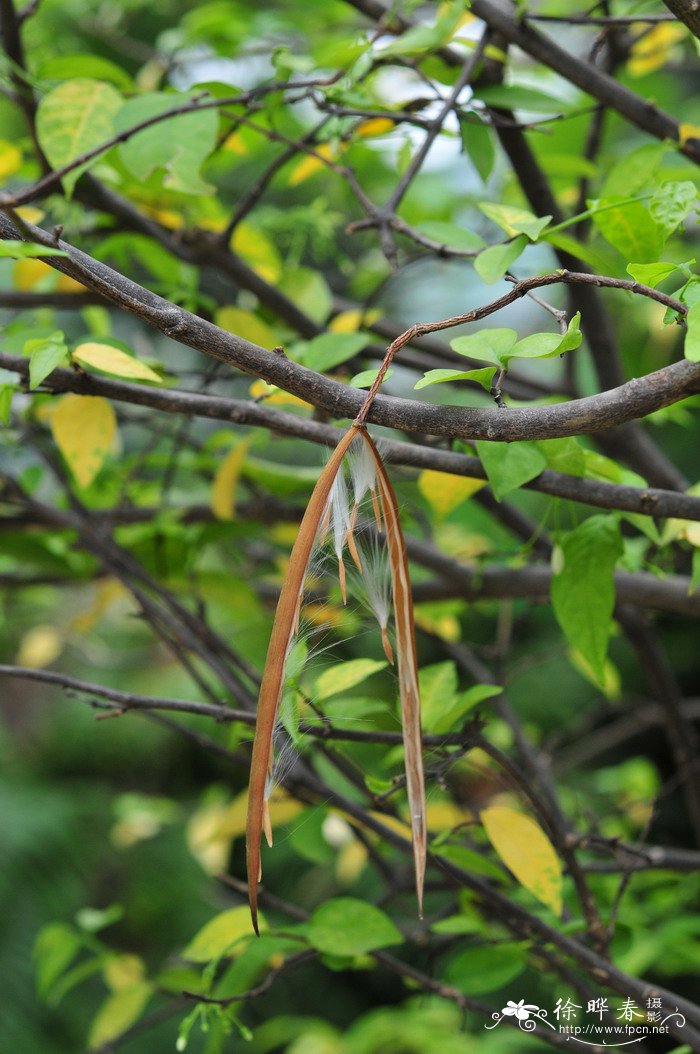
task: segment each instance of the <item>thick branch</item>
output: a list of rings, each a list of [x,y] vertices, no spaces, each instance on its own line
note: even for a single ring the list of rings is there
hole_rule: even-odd
[[[171,389],[161,389],[65,369],[55,369],[42,385],[42,390],[96,395],[131,404],[150,407],[168,413],[189,415],[270,429],[280,435],[292,436],[325,446],[334,446],[343,434],[342,430],[298,415],[274,409],[251,400],[238,400]],[[581,478],[545,469],[537,478],[525,484],[524,488],[597,507],[664,517],[700,520],[700,498],[668,490],[636,487]],[[483,479],[488,477],[478,458],[432,447],[383,439],[383,453],[393,464]],[[29,361],[25,358],[0,353],[0,367],[14,371],[27,379],[29,372]]]
[[[367,419],[376,423],[408,431],[461,438],[506,441],[562,437],[594,432],[644,416],[700,390],[700,364],[683,361],[594,396],[552,406],[508,410],[449,407],[378,396]],[[47,257],[47,262],[174,339],[290,391],[336,417],[355,417],[365,401],[361,393],[227,332],[160,297],[65,242],[50,238],[43,230],[27,224],[31,237],[41,244],[55,244],[68,253],[67,257]],[[684,312],[684,306],[661,293],[624,280],[567,272],[523,280],[491,304],[439,322],[418,324],[405,333],[402,345],[414,337],[483,318],[525,296],[532,289],[561,282],[606,285],[639,293]],[[0,220],[0,238],[16,239],[19,232],[4,216]]]

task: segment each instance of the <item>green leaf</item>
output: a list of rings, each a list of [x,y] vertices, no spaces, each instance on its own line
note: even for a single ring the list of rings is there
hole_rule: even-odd
[[[6,426],[9,424],[11,412],[11,406],[13,395],[16,388],[12,385],[0,385],[0,423]]]
[[[224,956],[230,956],[240,951],[250,938],[254,936],[251,923],[248,905],[242,905],[220,913],[210,920],[193,938],[182,953],[183,958],[192,962],[204,963],[219,959]]]
[[[667,144],[651,143],[625,154],[610,170],[602,186],[601,197],[605,199],[623,196],[630,196],[638,193],[654,182],[658,168],[669,148]]]
[[[639,282],[655,289],[657,285],[677,269],[689,266],[696,261],[692,259],[683,264],[666,263],[662,262],[641,264],[629,264],[626,269],[635,281]]]
[[[323,671],[314,682],[314,698],[319,702],[341,692],[345,692],[361,683],[378,671],[386,668],[387,662],[383,660],[361,659],[357,659],[335,665]]]
[[[508,353],[515,346],[517,339],[517,332],[509,328],[485,328],[476,333],[457,337],[450,342],[451,349],[459,354],[479,360],[491,362],[498,366],[503,366],[507,360]]]
[[[578,347],[582,340],[582,334],[580,328],[580,312],[576,312],[570,321],[566,331],[563,335],[548,333],[539,333],[533,334],[519,341],[510,352],[506,361],[510,361],[511,358],[548,358],[563,354]]]
[[[562,538],[560,544],[562,567],[552,576],[551,597],[555,615],[569,643],[578,650],[589,664],[597,677],[603,678],[605,661],[615,600],[615,592],[613,575],[616,562],[622,552],[622,545],[617,521],[614,517],[602,514],[590,517]]]
[[[145,180],[157,170],[164,170],[163,186],[168,189],[189,194],[208,194],[214,189],[200,178],[200,166],[216,146],[219,121],[217,109],[195,109],[191,112],[164,119],[136,133],[118,147],[120,158],[131,174],[139,180]],[[124,132],[150,118],[188,104],[191,100],[185,95],[162,93],[150,93],[130,99],[122,106],[115,118],[115,131]]]
[[[470,114],[470,120],[460,117],[460,132],[463,146],[482,181],[486,183],[493,169],[496,153],[493,133],[490,126],[475,114]]]
[[[128,1030],[140,1017],[152,993],[152,986],[149,982],[143,981],[114,992],[102,1003],[90,1026],[88,1041],[88,1049],[95,1050],[116,1039]]]
[[[528,243],[526,235],[521,235],[512,241],[505,244],[497,244],[484,249],[474,260],[474,268],[485,283],[491,284],[500,279],[521,254]]]
[[[536,241],[552,219],[551,215],[538,217],[528,210],[508,205],[496,203],[483,202],[478,205],[483,213],[500,227],[511,237],[523,233],[532,241]]]
[[[484,240],[479,235],[454,224],[435,221],[430,221],[417,224],[416,230],[437,242],[450,248],[468,250],[481,250],[484,245]]]
[[[316,322],[322,324],[328,317],[332,307],[333,299],[331,291],[324,277],[319,271],[315,271],[308,268],[300,267],[285,274],[280,284],[281,291],[290,299],[296,303],[302,304],[305,312]]]
[[[684,347],[684,355],[689,361],[696,362],[700,362],[700,299],[689,308],[686,318],[687,326],[687,330]]]
[[[41,929],[36,939],[33,950],[37,981],[37,993],[40,999],[46,999],[55,983],[75,958],[82,945],[81,937],[69,926],[59,922],[48,924]]]
[[[484,441],[477,441],[476,446],[478,455],[487,474],[494,497],[499,501],[509,493],[539,475],[546,466],[546,459],[534,443],[525,442],[507,443]]]
[[[122,68],[112,61],[101,56],[89,54],[54,55],[40,66],[39,76],[43,79],[65,80],[71,78],[80,77],[105,82],[110,82],[123,91],[129,91],[133,89],[133,80]]]
[[[496,371],[496,367],[491,366],[484,368],[466,371],[459,371],[447,369],[438,369],[427,371],[413,388],[417,390],[433,384],[462,380],[471,380],[480,384],[487,392],[491,389],[493,377]]]
[[[370,337],[366,334],[357,332],[353,333],[335,333],[331,332],[322,334],[312,339],[306,346],[302,355],[303,364],[309,368],[321,372],[329,370],[339,365],[358,354],[365,347],[370,343]]]
[[[435,50],[450,39],[459,20],[461,12],[459,5],[449,5],[444,15],[438,18],[434,25],[419,24],[412,26],[387,46],[381,49],[379,53],[382,58],[392,56],[412,56]]]
[[[452,985],[464,993],[471,996],[485,994],[504,987],[522,973],[527,964],[522,945],[510,944],[471,947],[459,952],[450,959],[445,972],[445,979]]]
[[[493,806],[481,811],[480,818],[489,839],[502,861],[520,883],[559,917],[562,911],[563,877],[560,861],[549,839],[534,819],[525,814],[503,806]]]
[[[649,211],[654,220],[670,235],[682,224],[689,213],[694,207],[697,197],[697,188],[694,182],[687,181],[666,181],[655,192],[649,203]]]
[[[582,477],[586,474],[586,453],[574,436],[560,439],[540,440],[536,445],[546,458],[547,466],[556,471]]]
[[[445,707],[453,703],[457,690],[457,671],[454,661],[450,660],[424,667],[419,672],[419,683],[421,702],[421,718],[422,726],[426,732],[440,731],[436,726],[440,723],[441,716]]]
[[[649,262],[658,260],[664,246],[666,238],[663,228],[655,222],[648,208],[641,202],[629,202],[620,197],[618,205],[615,198],[607,198],[596,202],[597,209],[593,214],[593,221],[600,234],[629,261],[640,262]]]
[[[67,365],[68,357],[68,351],[62,331],[55,331],[49,337],[27,340],[24,346],[24,354],[30,356],[30,365],[29,369],[30,379],[29,387],[32,391],[39,386],[48,375],[59,365]]]
[[[348,382],[350,386],[358,388],[369,388],[374,382],[379,372],[379,368],[362,371],[356,375]],[[390,368],[384,376],[384,380],[388,380],[393,375],[394,371]]]
[[[475,93],[475,97],[490,107],[509,109],[519,109],[550,114],[566,112],[570,107],[570,103],[565,102],[561,97],[557,97],[539,89],[520,85],[511,85],[502,84],[479,88]]]
[[[0,258],[11,258],[15,259],[45,257],[68,256],[68,253],[55,247],[48,247],[32,242],[27,242],[16,240],[5,240],[0,242]]]
[[[503,690],[502,686],[490,684],[476,685],[462,693],[453,701],[452,705],[445,703],[442,712],[433,723],[429,730],[437,734],[448,732],[458,726],[469,712],[481,703],[501,694]]]
[[[115,134],[114,118],[122,106],[122,97],[110,84],[88,78],[77,78],[66,82],[55,89],[42,99],[38,106],[36,123],[37,135],[41,146],[53,168],[60,168],[107,141]],[[97,158],[66,174],[62,181],[66,194],[70,197],[78,178]]]
[[[357,956],[378,949],[403,943],[403,937],[389,917],[374,905],[352,898],[344,897],[330,900],[321,905],[313,914],[308,924],[307,935],[310,944],[320,952],[336,956]]]

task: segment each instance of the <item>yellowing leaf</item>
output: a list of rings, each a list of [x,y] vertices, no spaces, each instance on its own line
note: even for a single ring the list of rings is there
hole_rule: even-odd
[[[94,342],[87,342],[78,346],[72,354],[72,358],[81,364],[91,366],[103,372],[125,378],[151,381],[157,383],[161,383],[162,379],[154,370],[131,355],[111,345]]]
[[[203,963],[218,959],[225,955],[232,956],[241,952],[253,935],[248,907],[243,905],[222,912],[209,921],[195,936],[182,953],[184,958],[193,962]],[[260,928],[266,927],[263,918],[259,916]]]
[[[250,389],[250,395],[273,405],[289,405],[300,406],[306,408],[310,408],[310,404],[298,397],[274,386],[261,379],[254,382]]]
[[[59,168],[74,160],[111,138],[114,128],[114,118],[123,105],[122,97],[115,88],[105,82],[86,78],[76,78],[60,85],[42,99],[38,108],[36,125],[39,141],[47,157],[54,168]],[[69,195],[81,173],[88,165],[81,165],[66,175],[62,181]]]
[[[4,139],[0,141],[0,181],[3,181],[18,171],[22,163],[22,155],[20,150],[13,144]]]
[[[463,477],[427,469],[420,473],[418,481],[419,490],[439,517],[443,518],[486,485],[485,481],[470,477]]]
[[[251,439],[245,439],[239,443],[227,456],[218,468],[213,483],[211,499],[211,507],[214,514],[219,520],[231,520],[235,518],[235,499],[237,486],[241,475],[241,471],[250,446]]]
[[[32,628],[22,637],[17,656],[17,664],[23,666],[31,668],[42,668],[48,666],[60,655],[63,648],[63,637],[54,625],[40,625]]]
[[[240,156],[245,156],[249,151],[243,138],[239,130],[230,134],[222,144],[222,149]]]
[[[288,182],[290,186],[296,186],[320,170],[328,168],[324,160],[333,161],[337,156],[337,151],[333,144],[325,143],[316,147],[314,155],[306,155],[297,162],[291,171]]]
[[[395,122],[389,118],[381,117],[377,117],[361,122],[355,129],[355,135],[362,137],[370,137],[382,135],[392,131],[395,126]]]
[[[320,701],[342,692],[348,691],[388,665],[386,661],[360,658],[341,663],[326,669],[317,677],[314,686],[314,699]]]
[[[109,956],[103,966],[103,976],[109,988],[114,992],[126,989],[142,981],[145,976],[145,964],[139,956],[127,953]]]
[[[502,861],[520,883],[539,900],[551,909],[558,917],[562,914],[562,890],[563,880],[560,862],[550,841],[535,820],[520,812],[504,806],[492,806],[481,811],[480,818],[489,839]]]
[[[51,427],[54,438],[76,481],[80,487],[87,487],[93,482],[111,450],[116,430],[116,417],[111,405],[105,398],[70,394],[63,397],[51,418]]]
[[[271,240],[258,229],[246,223],[242,223],[237,226],[230,243],[233,251],[242,257],[247,264],[268,282],[275,283],[280,279],[282,272],[282,265],[279,253]]]
[[[630,58],[627,64],[627,71],[633,76],[639,77],[659,69],[666,64],[675,45],[686,36],[687,32],[684,26],[677,23],[662,23],[655,26],[638,39],[631,48]]]
[[[687,122],[683,122],[679,124],[679,142],[681,146],[684,146],[689,139],[700,139],[700,126]]]
[[[91,1024],[88,1041],[89,1049],[96,1050],[120,1036],[138,1020],[152,992],[151,984],[144,981],[114,992],[103,1002]]]
[[[278,342],[275,332],[271,327],[252,312],[233,306],[224,306],[216,312],[215,321],[218,326],[247,340],[269,350],[276,346]]]

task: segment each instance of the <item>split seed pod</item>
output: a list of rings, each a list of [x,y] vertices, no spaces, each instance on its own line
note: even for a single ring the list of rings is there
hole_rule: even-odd
[[[261,877],[261,842],[263,830],[270,845],[272,841],[266,791],[273,760],[273,736],[284,685],[286,659],[298,625],[305,579],[315,540],[327,513],[331,493],[351,443],[358,437],[375,463],[379,502],[384,521],[391,572],[407,787],[413,844],[417,897],[421,914],[426,852],[426,822],[417,665],[412,599],[406,552],[395,495],[378,450],[363,425],[356,422],[341,439],[324,468],[312,493],[294,545],[278,603],[260,689],[255,737],[252,752],[246,834],[248,892],[253,926],[258,934],[257,906],[259,881]]]

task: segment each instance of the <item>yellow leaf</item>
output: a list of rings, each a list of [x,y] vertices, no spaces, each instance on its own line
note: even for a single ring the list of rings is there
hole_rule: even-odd
[[[355,129],[355,135],[362,137],[372,137],[385,134],[393,130],[395,126],[395,122],[389,118],[379,117],[361,122]]]
[[[18,171],[22,163],[22,155],[20,150],[13,144],[3,138],[0,142],[0,181],[3,181]]]
[[[13,269],[13,282],[15,289],[22,291],[30,291],[43,279],[55,272],[45,263],[39,259],[31,258],[17,260]]]
[[[252,384],[250,390],[250,395],[257,399],[262,400],[273,405],[289,405],[300,406],[306,408],[310,408],[310,404],[298,397],[274,386],[261,379]]]
[[[249,910],[247,906],[242,905],[222,912],[210,920],[194,937],[182,953],[184,959],[192,962],[205,963],[225,956],[234,957],[242,952],[245,946],[253,936]],[[263,918],[259,916],[261,929],[266,927]]]
[[[366,312],[358,309],[354,309],[338,313],[331,321],[328,327],[330,331],[338,333],[352,333],[356,332],[363,326],[370,326],[381,317],[381,311],[374,309]]]
[[[469,809],[465,809],[450,801],[427,803],[426,812],[428,829],[434,832],[454,828],[474,821],[474,813]]]
[[[51,427],[54,438],[76,481],[80,487],[87,487],[92,483],[103,465],[112,447],[116,430],[116,417],[111,405],[105,398],[70,394],[62,398],[51,418]]]
[[[98,1049],[120,1036],[139,1018],[152,992],[152,986],[144,981],[112,993],[101,1005],[91,1024],[88,1041],[89,1049],[94,1050]]]
[[[257,317],[253,312],[244,310],[235,306],[226,306],[219,309],[215,315],[215,321],[218,326],[247,340],[269,350],[276,346],[278,342],[275,332],[267,323]]]
[[[353,838],[341,847],[337,857],[335,865],[336,877],[341,885],[351,885],[359,878],[368,860],[368,849],[358,840]]]
[[[654,71],[665,65],[675,45],[686,36],[687,31],[685,27],[677,23],[662,23],[655,26],[641,37],[633,44],[627,66],[627,70],[631,76],[639,77]]]
[[[45,214],[43,210],[33,206],[20,206],[15,211],[19,217],[29,223],[38,224],[43,218]]]
[[[489,839],[502,861],[520,883],[539,900],[551,909],[557,916],[561,916],[563,878],[559,859],[550,841],[535,820],[520,812],[504,806],[492,806],[481,811],[480,818]]]
[[[700,522],[694,521],[687,521],[685,528],[685,536],[688,542],[695,547],[700,547]]]
[[[211,499],[211,507],[214,514],[219,520],[233,520],[235,516],[235,499],[237,486],[241,475],[241,471],[252,440],[248,438],[240,442],[227,456],[218,468],[213,483]]]
[[[86,286],[70,276],[62,273],[58,273],[55,289],[59,292],[76,293],[80,293],[88,291]]]
[[[172,230],[181,229],[185,226],[185,220],[183,214],[174,209],[170,209],[161,207],[156,207],[143,203],[140,207],[143,212],[165,227]]]
[[[320,170],[328,167],[324,161],[334,161],[337,156],[337,149],[330,143],[323,143],[316,148],[314,155],[308,154],[301,158],[296,164],[291,171],[288,182],[290,186],[298,185]]]
[[[145,976],[145,964],[139,956],[127,953],[111,955],[105,961],[102,972],[106,983],[111,990],[115,992],[128,988],[142,981]]]
[[[418,481],[419,490],[428,502],[435,513],[441,518],[446,516],[463,502],[472,496],[486,485],[485,481],[469,477],[463,477],[427,469],[421,472]]]
[[[459,641],[461,636],[461,628],[459,620],[455,615],[447,614],[435,616],[416,607],[414,615],[416,625],[428,632],[433,634],[444,640],[451,642]]]
[[[236,228],[230,244],[233,251],[243,258],[245,262],[263,278],[268,282],[275,283],[280,279],[282,272],[282,263],[276,247],[271,240],[258,229],[246,223],[241,223]]]
[[[187,842],[189,850],[206,873],[214,875],[224,871],[229,858],[231,839],[223,832],[223,819],[227,814],[227,805],[221,802],[214,802],[203,806],[194,813],[187,826]]]
[[[48,666],[60,655],[63,648],[63,637],[54,625],[39,625],[34,627],[25,634],[21,640],[17,656],[17,664],[23,666],[31,668],[42,668]]]
[[[75,616],[69,623],[69,628],[72,632],[84,634],[91,630],[115,600],[127,595],[126,587],[117,579],[107,579],[96,590],[93,602],[87,610]]]
[[[700,139],[700,126],[687,122],[682,122],[679,126],[679,141],[681,146],[684,146],[689,139]]]
[[[225,869],[230,852],[231,842],[245,833],[249,791],[245,790],[229,803],[216,802],[207,804],[195,812],[188,823],[187,832],[187,843],[192,854],[208,874],[217,874]],[[302,804],[289,797],[281,788],[275,788],[272,792],[268,803],[273,827],[284,824],[295,817],[302,810]]]
[[[105,373],[125,378],[151,381],[157,383],[162,383],[162,379],[154,370],[131,355],[111,345],[94,342],[88,342],[78,346],[72,354],[72,358],[81,364],[91,366]]]

